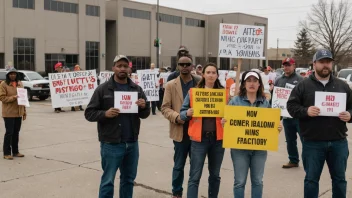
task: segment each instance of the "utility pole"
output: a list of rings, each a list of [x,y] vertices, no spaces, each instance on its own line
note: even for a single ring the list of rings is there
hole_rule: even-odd
[[[277,63],[275,65],[277,64],[279,65],[279,66],[279,67],[276,68],[280,68],[280,65],[281,64],[278,64],[278,62],[279,54],[278,49],[279,51],[279,38],[277,38],[277,48],[276,61]]]
[[[159,14],[159,0],[157,0],[157,28],[156,32],[157,36],[157,40],[158,44],[156,48],[156,53],[157,61],[156,65],[158,69],[159,67],[159,46],[160,48],[159,44],[160,46],[159,35],[159,19],[160,21]]]

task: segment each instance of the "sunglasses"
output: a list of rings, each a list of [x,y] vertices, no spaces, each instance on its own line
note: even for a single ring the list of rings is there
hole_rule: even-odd
[[[188,67],[192,65],[192,63],[178,63],[179,66],[184,67]]]

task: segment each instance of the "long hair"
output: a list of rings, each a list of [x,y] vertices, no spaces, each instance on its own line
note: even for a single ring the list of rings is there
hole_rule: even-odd
[[[242,74],[240,89],[239,92],[239,96],[246,96],[247,92],[246,90],[245,83],[246,83],[244,79],[247,74],[247,73],[252,72],[254,72],[258,74],[259,78],[258,80],[260,85],[257,92],[257,98],[260,97],[265,97],[264,90],[264,85],[262,81],[261,75],[257,72],[253,71],[247,71]]]
[[[207,67],[214,67],[216,68],[216,72],[218,76],[218,77],[215,82],[213,88],[217,88],[219,89],[224,88],[221,84],[219,78],[219,73],[217,65],[213,63],[207,63],[203,69],[202,72],[203,76],[205,74],[205,71]],[[205,78],[203,77],[202,78],[199,82],[197,86],[197,88],[205,88]]]
[[[16,79],[15,80],[17,84],[19,82],[22,77],[23,79],[23,76],[19,76],[21,75],[17,72],[15,72],[16,74]],[[7,85],[10,85],[11,81],[9,75],[9,74],[12,72],[6,74],[6,80],[5,81]]]

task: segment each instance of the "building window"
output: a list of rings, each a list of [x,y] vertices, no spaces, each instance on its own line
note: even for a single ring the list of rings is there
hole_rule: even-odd
[[[74,3],[63,2],[54,0],[44,0],[44,9],[47,10],[59,12],[71,13],[78,14],[78,4]]]
[[[208,62],[211,63],[217,64],[217,57],[208,57]]]
[[[232,69],[230,67],[230,58],[220,58],[220,69],[223,70],[228,70]]]
[[[206,63],[206,61],[205,57],[196,57],[195,60],[196,62],[195,63],[196,65],[201,64],[203,67]]]
[[[4,60],[4,53],[0,53],[0,68],[4,68],[5,67]]]
[[[89,70],[97,69],[99,72],[99,47],[100,43],[98,42],[96,42],[86,41],[86,69]]]
[[[178,62],[177,57],[175,56],[171,56],[171,67],[172,71],[176,70]]]
[[[205,21],[203,20],[194,19],[190,18],[186,18],[186,19],[185,21],[187,26],[191,26],[200,27],[204,28],[205,26]]]
[[[98,6],[86,5],[86,15],[91,16],[95,16],[99,17],[100,15],[100,7]]]
[[[13,43],[14,55],[14,67],[19,70],[35,70],[35,39],[25,38],[15,38],[13,39],[14,45]]]
[[[182,22],[182,17],[170,15],[159,13],[159,21],[169,23],[177,24],[181,24]],[[156,21],[158,18],[158,13],[156,13]]]
[[[32,9],[35,9],[35,0],[12,0],[13,2],[13,7],[16,8]]]
[[[129,17],[134,18],[150,20],[151,16],[151,13],[149,11],[137,10],[138,9],[123,8],[123,14],[125,17]]]
[[[132,62],[132,66],[133,70],[137,70],[150,69],[150,66],[151,62],[150,57],[140,57],[134,56],[130,56],[128,57],[131,62]]]
[[[60,62],[62,63],[64,67],[66,67],[70,69],[70,71],[73,71],[75,65],[78,64],[78,55],[76,54],[45,54],[45,72],[48,73],[53,73],[54,71],[54,67],[56,63]]]

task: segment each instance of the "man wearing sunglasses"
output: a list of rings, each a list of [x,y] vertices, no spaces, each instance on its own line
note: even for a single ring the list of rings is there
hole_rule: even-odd
[[[166,84],[163,102],[161,109],[162,113],[166,119],[170,120],[170,138],[173,140],[175,153],[174,154],[174,165],[172,175],[172,186],[173,198],[178,198],[182,197],[183,192],[184,168],[186,161],[187,157],[190,153],[191,140],[188,134],[188,127],[189,123],[182,121],[179,114],[183,103],[183,101],[189,90],[197,85],[200,79],[199,77],[191,74],[192,68],[192,56],[188,54],[188,55],[180,57],[178,61],[178,70],[180,71],[180,75],[177,78],[170,81]]]
[[[283,123],[285,134],[286,139],[289,162],[281,167],[285,169],[297,167],[299,166],[299,155],[297,145],[297,132],[301,139],[299,124],[298,119],[289,118],[283,117]],[[295,60],[292,58],[285,58],[282,62],[284,69],[284,74],[278,78],[275,82],[274,86],[293,89],[299,82],[303,81],[303,77],[295,73],[296,64],[295,66]]]
[[[187,48],[186,47],[186,46],[181,45],[178,50],[176,58],[177,60],[177,62],[180,58],[181,57],[189,55],[189,52]],[[178,66],[174,67],[176,68],[172,68],[172,72],[167,79],[167,83],[168,82],[172,80],[177,78],[180,74],[179,69],[178,71]]]

